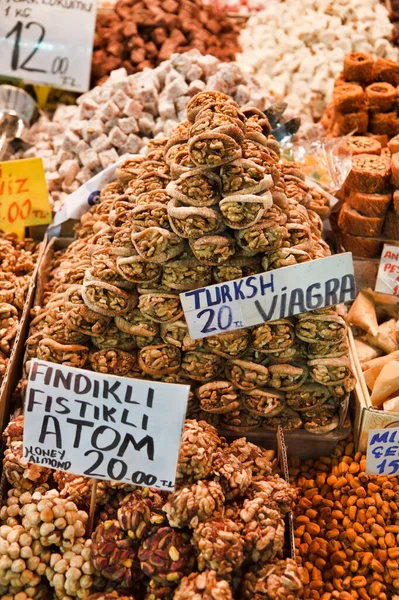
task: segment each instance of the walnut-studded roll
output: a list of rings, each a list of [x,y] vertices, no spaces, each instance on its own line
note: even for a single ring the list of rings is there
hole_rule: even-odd
[[[271,176],[265,168],[248,159],[239,159],[221,167],[220,172],[222,191],[223,196],[227,196],[237,194],[257,194],[265,191],[269,189],[273,186],[273,180]]]
[[[253,225],[245,229],[235,230],[235,236],[237,243],[242,249],[246,253],[253,255],[264,252],[271,252],[281,247],[288,234],[287,229],[283,226],[274,224],[269,220],[262,219]]]
[[[310,360],[321,358],[336,358],[344,355],[348,353],[348,345],[345,337],[340,341],[336,343],[317,342],[313,343],[307,344],[307,355]]]
[[[143,174],[136,180],[130,183],[126,189],[125,194],[134,198],[136,198],[141,194],[150,192],[154,190],[161,189],[165,189],[170,181],[170,177],[160,174],[155,171]]]
[[[267,354],[269,358],[271,364],[280,364],[284,363],[291,364],[295,363],[300,362],[307,359],[307,355],[306,351],[307,349],[305,344],[296,339],[293,345],[285,349]]]
[[[143,316],[158,323],[165,323],[179,320],[183,316],[183,311],[180,300],[179,295],[175,294],[170,294],[154,290],[141,295],[139,299],[139,304],[138,306]]]
[[[173,290],[180,292],[198,288],[205,285],[210,285],[212,281],[212,272],[211,267],[200,262],[193,258],[188,258],[177,260],[171,260],[162,266],[162,285]]]
[[[261,272],[261,267],[260,262],[257,257],[238,256],[237,254],[226,263],[216,266],[212,268],[214,280],[218,283],[229,281],[256,274]]]
[[[256,124],[260,126],[264,135],[267,136],[271,134],[271,126],[269,120],[266,115],[266,114],[256,107],[252,106],[247,107],[243,108],[242,112],[246,118],[249,125],[252,126]]]
[[[128,352],[135,349],[136,343],[134,337],[129,334],[122,331],[117,327],[115,323],[112,323],[103,335],[91,336],[91,341],[94,346],[99,349],[116,348]]]
[[[304,429],[316,435],[324,435],[337,428],[339,424],[339,416],[336,411],[328,405],[324,405],[313,410],[310,410],[302,414]]]
[[[314,383],[306,383],[299,388],[299,389],[287,392],[286,395],[286,405],[299,412],[306,411],[313,409],[322,405],[330,398],[331,394],[330,390],[325,386]]]
[[[215,379],[222,372],[224,365],[224,360],[215,354],[199,350],[185,352],[182,359],[181,370],[183,375],[189,379],[206,382]]]
[[[165,229],[158,227],[150,227],[140,232],[132,232],[132,240],[138,254],[148,261],[155,263],[163,263],[177,256],[183,252],[184,248],[184,241],[174,233]]]
[[[283,410],[285,403],[285,397],[284,393],[269,389],[255,389],[251,391],[249,390],[242,394],[242,402],[245,409],[251,414],[265,418],[278,416]]]
[[[239,390],[249,391],[256,388],[266,386],[269,380],[269,372],[267,367],[258,363],[243,359],[231,359],[226,362],[225,369],[226,376]]]
[[[239,409],[227,413],[222,416],[221,424],[222,428],[235,432],[240,433],[244,433],[252,431],[256,429],[261,425],[262,421],[261,417],[250,413],[244,409]]]
[[[138,356],[138,363],[143,372],[156,377],[168,374],[175,373],[180,369],[181,357],[180,351],[177,347],[166,344],[161,345],[147,346],[140,349]]]
[[[289,391],[297,389],[301,387],[307,378],[309,370],[305,363],[295,363],[293,364],[285,364],[269,365],[269,371],[270,375],[269,386],[282,391]]]
[[[61,344],[50,338],[44,338],[39,341],[36,352],[36,356],[38,359],[71,367],[81,368],[85,366],[89,356],[89,350],[87,346],[78,344]]]
[[[305,313],[300,316],[295,329],[296,334],[298,338],[308,343],[323,342],[332,344],[340,342],[345,338],[347,329],[345,321],[338,314],[319,314]]]
[[[219,204],[223,219],[227,226],[233,229],[242,229],[250,227],[262,219],[266,210],[272,207],[273,202],[271,193],[267,192],[261,195],[245,194],[238,194],[224,197]]]
[[[170,196],[186,205],[198,207],[208,207],[218,203],[221,198],[220,188],[221,184],[219,176],[209,170],[199,168],[195,168],[183,174],[177,179],[169,183],[166,189]]]
[[[295,336],[295,330],[293,322],[289,319],[282,319],[266,323],[265,323],[255,327],[252,332],[252,345],[254,349],[260,352],[269,353],[277,351],[280,352],[289,348],[294,344]]]
[[[371,193],[379,193],[384,191],[390,175],[390,161],[382,156],[365,154],[362,154],[352,157],[352,169],[347,178],[347,184],[350,189],[358,192]]]
[[[274,417],[265,418],[262,423],[262,427],[267,430],[275,430],[279,427],[286,431],[298,429],[302,427],[302,420],[300,414],[296,411],[292,409],[287,406],[285,406],[278,416]]]
[[[91,281],[84,283],[82,290],[82,296],[87,307],[96,312],[105,316],[112,317],[123,315],[137,304],[137,294],[130,294],[115,286],[99,281]]]
[[[214,266],[221,264],[230,260],[234,255],[236,251],[235,241],[230,237],[226,235],[207,235],[195,240],[190,240],[190,247],[195,257],[204,264]]]
[[[199,112],[205,108],[209,105],[216,103],[221,104],[227,103],[231,104],[237,108],[239,108],[238,104],[231,99],[231,97],[221,92],[217,91],[205,90],[207,91],[200,92],[191,98],[187,105],[187,118],[189,122],[194,123]]]
[[[122,256],[128,252],[121,248],[119,250],[112,247],[104,247],[94,251],[91,256],[91,268],[86,272],[85,277],[88,280],[100,280],[114,285],[118,285],[118,282],[122,280],[121,276],[118,274],[116,265],[118,256]]]
[[[140,283],[146,283],[158,281],[160,279],[162,272],[162,268],[160,264],[147,261],[139,255],[135,255],[127,257],[119,257],[116,262],[116,268],[119,275],[124,279],[131,282]]]
[[[310,225],[306,224],[288,223],[284,226],[286,227],[288,234],[287,242],[291,247],[308,252],[312,251],[313,245],[313,240],[312,233]]]
[[[251,339],[249,332],[245,329],[241,329],[227,332],[205,338],[204,344],[207,349],[217,355],[226,358],[238,358],[244,354],[249,347]]]
[[[243,111],[240,110],[236,102],[232,101],[231,100],[227,102],[221,102],[221,101],[209,103],[197,113],[195,121],[196,122],[205,118],[210,118],[213,114],[225,115],[233,119],[242,130],[245,131],[246,122],[246,118]]]
[[[134,366],[136,362],[135,354],[114,348],[107,348],[90,353],[89,358],[90,365],[93,370],[100,373],[122,376],[126,375]]]
[[[113,318],[118,329],[132,336],[135,336],[136,342],[139,347],[146,345],[153,343],[152,342],[158,334],[159,330],[159,324],[150,319],[146,318],[138,308],[135,308],[130,310],[122,316]]]
[[[171,199],[167,208],[170,225],[173,231],[180,237],[188,239],[196,239],[204,235],[211,235],[220,233],[226,228],[221,215],[218,211],[208,207],[199,207],[187,206],[175,199]]]
[[[103,335],[109,326],[112,317],[105,317],[90,309],[83,304],[79,304],[68,309],[63,318],[65,326],[74,331],[86,335]]]
[[[199,167],[205,167],[212,168],[219,167],[234,160],[241,158],[242,154],[241,146],[229,135],[222,133],[217,133],[211,132],[198,135],[191,139],[188,146],[189,152],[189,156],[193,163]]]
[[[349,359],[347,356],[336,358],[328,358],[316,359],[308,361],[309,371],[311,377],[318,383],[325,386],[335,386],[343,384],[347,380],[352,381],[354,378]]]
[[[126,225],[113,234],[114,235],[112,243],[112,247],[117,250],[123,249],[124,253],[119,255],[133,256],[132,255],[136,254],[131,238],[131,229],[130,225]]]
[[[240,144],[245,138],[245,133],[244,131],[245,127],[242,122],[221,113],[212,113],[211,115],[205,116],[201,116],[201,118],[197,118],[195,122],[190,129],[190,137],[191,139],[198,135],[206,133],[224,134],[230,136]]]
[[[207,383],[197,388],[196,393],[200,404],[200,408],[204,411],[213,414],[222,414],[236,410],[240,407],[241,403],[240,398],[236,391],[230,382],[221,380]]]
[[[115,175],[118,181],[124,183],[128,183],[132,180],[137,178],[140,173],[142,163],[146,160],[144,156],[135,155],[135,156],[124,161],[115,171]]]
[[[188,326],[184,320],[165,323],[160,323],[160,335],[163,341],[167,344],[174,345],[183,351],[187,351],[199,349],[203,344],[203,340],[192,340],[189,335]]]
[[[140,194],[137,198],[136,202],[136,206],[151,204],[153,203],[167,205],[170,199],[169,195],[165,189],[156,189],[151,191]]]
[[[170,230],[170,225],[168,216],[167,205],[160,203],[151,203],[147,204],[140,204],[131,210],[130,215],[130,219],[132,226],[132,231],[137,232],[142,231],[149,227],[157,227]]]
[[[287,248],[283,247],[269,254],[262,258],[262,265],[265,270],[272,270],[287,266],[299,264],[312,260],[312,255],[307,251],[291,247]]]

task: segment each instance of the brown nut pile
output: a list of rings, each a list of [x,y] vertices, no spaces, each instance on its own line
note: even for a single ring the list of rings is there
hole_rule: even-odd
[[[17,235],[10,233],[0,232],[0,383],[4,377],[14,341],[18,331],[19,323],[35,263],[37,258],[38,244],[31,239],[18,240]]]
[[[290,474],[292,482],[297,488],[298,497],[294,511],[295,542],[299,564],[305,568],[307,575],[304,585],[303,598],[317,600],[349,600],[353,599],[372,600],[390,600],[399,589],[399,503],[399,481],[397,477],[365,475],[366,457],[360,453],[354,454],[354,445],[341,443],[337,447],[333,455],[315,460],[299,461],[291,458]]]
[[[279,165],[279,148],[266,115],[255,107],[243,109],[225,93],[209,90],[195,95],[187,104],[187,120],[181,123],[168,139],[151,141],[147,156],[131,158],[116,171],[117,179],[102,190],[99,203],[82,216],[76,239],[64,252],[56,253],[43,304],[33,320],[26,350],[26,370],[32,357],[67,365],[90,368],[102,373],[190,384],[192,392],[188,417],[203,419],[230,431],[244,433],[261,427],[275,430],[279,424],[286,429],[302,428],[319,435],[337,428],[354,380],[347,358],[346,327],[333,306],[293,318],[195,340],[191,340],[179,296],[181,292],[327,256],[330,251],[321,237],[320,214],[324,216],[326,207],[313,202],[301,172],[295,166]],[[241,482],[233,460],[224,466],[220,456],[221,485],[224,471],[236,471],[235,490],[245,485],[245,474]]]
[[[204,5],[202,0],[158,0],[154,2],[147,0],[119,0],[111,13],[98,14],[92,63],[92,79],[95,84],[99,82],[115,69],[124,67],[129,74],[156,66],[174,53],[181,53],[194,48],[204,54],[210,54],[224,61],[234,60],[236,52],[240,50],[238,39],[239,28],[221,13],[216,11],[211,5]]]

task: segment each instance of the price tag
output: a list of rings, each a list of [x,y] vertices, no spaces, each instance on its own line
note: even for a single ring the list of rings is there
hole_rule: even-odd
[[[355,286],[352,253],[345,253],[263,273],[182,293],[180,296],[191,338],[198,339],[229,331],[248,327],[348,301],[355,299]]]
[[[174,487],[176,470],[190,386],[147,381],[102,374],[33,359],[30,371],[25,406],[24,457],[27,462],[41,465],[101,480],[114,480],[146,487],[152,487],[172,491]]]
[[[37,158],[0,162],[0,230],[16,232],[28,226],[49,224],[52,220],[52,214],[42,160]]]
[[[49,85],[78,92],[87,91],[89,87],[91,61],[96,13],[96,0],[29,0],[23,3],[19,0],[0,0],[0,74],[34,83]]]
[[[373,429],[368,432],[367,458],[366,463],[366,473],[370,475],[396,475],[399,471],[399,428],[388,428],[386,429]]]
[[[385,244],[383,250],[380,261],[375,291],[392,295],[399,296],[399,246],[389,245]]]

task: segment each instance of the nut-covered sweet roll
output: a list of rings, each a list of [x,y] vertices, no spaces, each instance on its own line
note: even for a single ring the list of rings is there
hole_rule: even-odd
[[[278,416],[283,410],[285,402],[285,397],[284,393],[269,389],[252,389],[254,390],[249,390],[242,393],[242,399],[243,407],[251,414],[262,417],[271,417]]]
[[[18,330],[19,321],[18,314],[18,310],[13,306],[7,303],[0,303],[0,351],[4,354],[9,355],[11,351],[12,345]]]
[[[173,290],[180,292],[198,288],[202,286],[211,284],[212,280],[212,272],[211,267],[200,262],[193,258],[187,258],[179,260],[171,260],[164,264],[162,268],[162,285]]]
[[[235,230],[235,236],[237,243],[242,249],[245,252],[255,254],[274,251],[282,246],[284,241],[288,236],[287,229],[283,226],[276,224],[269,220],[262,219],[255,224],[245,229]]]
[[[136,205],[139,206],[143,204],[150,204],[154,203],[166,205],[169,202],[170,198],[169,194],[163,189],[156,189],[149,192],[146,192],[139,195],[136,200]]]
[[[136,179],[140,173],[143,161],[146,160],[144,156],[135,155],[135,156],[125,160],[115,171],[115,175],[118,181],[122,183],[128,183],[132,180]]]
[[[228,261],[233,257],[236,251],[235,241],[229,235],[207,235],[195,240],[190,240],[190,247],[195,257],[201,262],[207,265],[214,266],[219,265]]]
[[[330,344],[335,344],[341,342],[345,338],[347,329],[345,321],[338,314],[317,314],[307,313],[299,316],[295,329],[296,336],[300,339],[308,343],[323,342]]]
[[[245,136],[244,131],[245,126],[242,122],[221,113],[215,112],[213,113],[199,116],[191,127],[189,133],[191,139],[198,135],[205,133],[225,134],[233,138],[239,143],[243,141]]]
[[[280,560],[272,564],[263,565],[261,569],[253,567],[246,571],[243,580],[241,588],[241,596],[242,600],[295,600],[301,596],[303,587],[300,570],[295,561],[290,558],[285,560]]]
[[[141,257],[150,262],[157,263],[163,263],[177,256],[183,252],[184,248],[184,241],[174,233],[165,229],[158,227],[150,227],[140,232],[132,232],[132,240],[136,250]]]
[[[265,191],[269,189],[273,186],[273,179],[265,168],[248,159],[240,159],[222,166],[220,170],[220,174],[223,196],[227,195],[242,194],[257,194]]]
[[[228,582],[220,577],[214,570],[206,570],[201,573],[195,572],[183,579],[174,594],[174,600],[205,600],[212,600],[217,597],[220,600],[233,600],[232,590]]]
[[[216,481],[200,481],[188,487],[184,487],[174,491],[174,493],[170,494],[167,502],[163,507],[168,519],[170,525],[177,528],[188,527],[195,528],[198,524],[211,518],[221,516],[224,507],[225,499],[221,485]]]
[[[93,370],[105,374],[109,374],[123,376],[127,374],[134,366],[136,362],[135,356],[133,353],[124,351],[116,348],[104,348],[104,349],[90,353],[89,358],[90,365]]]
[[[207,349],[217,355],[226,358],[238,358],[244,354],[250,345],[251,339],[249,331],[246,329],[240,329],[226,332],[205,338],[204,344]]]
[[[111,321],[111,317],[106,317],[88,308],[82,303],[71,308],[64,314],[63,321],[66,326],[70,329],[81,334],[88,335],[103,335],[107,329]]]
[[[196,168],[190,170],[183,174],[177,179],[169,183],[166,189],[167,193],[173,198],[184,204],[196,207],[208,207],[219,202],[221,198],[220,188],[221,184],[219,176],[208,169]]]
[[[224,197],[219,204],[220,210],[222,214],[224,222],[232,229],[243,229],[255,224],[264,216],[265,211],[271,207],[273,202],[271,194],[267,192],[261,195],[245,194],[238,194]]]
[[[269,359],[271,364],[277,364],[286,363],[290,364],[299,361],[308,359],[307,352],[307,348],[305,344],[296,339],[293,345],[280,351],[271,352],[266,355]]]
[[[177,321],[182,317],[183,311],[180,300],[179,295],[164,292],[156,290],[149,290],[148,293],[142,294],[139,299],[139,308],[143,316],[158,323],[165,323]]]
[[[327,404],[308,411],[302,414],[303,422],[303,427],[310,432],[317,435],[323,435],[337,428],[339,424],[339,416],[333,406],[327,405]]]
[[[216,266],[212,268],[214,280],[218,283],[221,283],[238,279],[259,273],[262,271],[259,259],[255,257],[240,256],[239,254],[234,254],[236,255],[226,263]]]
[[[255,327],[252,332],[252,345],[254,349],[260,352],[269,353],[277,351],[280,352],[289,348],[294,344],[295,334],[295,330],[293,321],[289,319],[280,319],[280,320],[269,322]]]
[[[346,355],[339,358],[322,358],[308,361],[309,371],[311,377],[318,383],[332,388],[332,392],[338,395],[342,395],[353,390],[356,382],[356,380],[351,368],[350,360]]]
[[[262,427],[267,430],[276,430],[280,426],[283,430],[287,430],[287,431],[302,428],[302,420],[300,414],[296,411],[292,409],[287,406],[285,406],[282,412],[278,416],[274,417],[266,418],[263,420]]]
[[[295,248],[287,248],[283,247],[265,256],[262,260],[262,265],[265,270],[272,270],[292,265],[300,264],[312,260],[312,256],[309,252]]]
[[[140,204],[131,210],[130,215],[130,219],[132,226],[132,231],[137,232],[142,231],[149,227],[157,227],[165,229],[170,229],[167,207],[165,204],[152,202],[154,203]]]
[[[124,248],[117,249],[113,247],[106,247],[95,250],[91,255],[91,267],[85,274],[85,280],[99,280],[118,286],[121,281],[123,286],[123,279],[117,270],[117,259],[129,252],[123,249]]]
[[[287,392],[286,395],[286,405],[299,412],[307,411],[323,405],[327,401],[331,394],[330,390],[325,386],[314,383],[306,383],[299,388],[299,389]]]
[[[215,428],[204,421],[185,420],[177,468],[176,477],[177,481],[185,484],[190,481],[205,479],[211,473],[213,456],[217,448],[222,443]]]
[[[85,282],[82,288],[82,296],[85,303],[88,308],[102,315],[111,317],[123,315],[137,304],[137,293],[130,294],[113,285],[99,281]]]
[[[348,353],[348,345],[345,337],[340,342],[336,343],[317,342],[309,344],[307,344],[307,356],[310,360],[314,359],[323,358],[336,358]]]
[[[214,414],[221,414],[235,410],[239,408],[241,404],[240,398],[230,381],[219,380],[207,383],[197,388],[196,393],[202,410]]]
[[[208,207],[199,207],[187,206],[175,199],[171,199],[167,209],[170,225],[173,231],[180,237],[190,239],[196,239],[204,235],[215,234],[222,232],[225,228],[223,220],[219,212]]]
[[[203,340],[192,340],[189,335],[188,326],[184,320],[165,323],[160,324],[160,336],[165,343],[173,345],[184,351],[195,350],[199,348],[203,345]]]
[[[308,224],[292,223],[288,222],[285,226],[287,230],[288,235],[285,245],[308,252],[311,252],[314,244],[310,225]]]
[[[230,502],[246,493],[252,482],[252,474],[251,469],[243,465],[229,450],[215,452],[212,468],[214,477],[221,485],[227,501]]]
[[[149,262],[139,255],[134,255],[127,257],[118,257],[116,261],[116,269],[120,277],[130,282],[139,283],[147,283],[159,281],[162,273],[162,269],[161,265],[153,262]]]
[[[194,123],[199,112],[210,105],[217,103],[218,104],[230,104],[234,106],[238,109],[239,105],[231,99],[228,95],[218,91],[207,90],[198,93],[190,99],[187,105],[187,118],[189,122]]]
[[[240,532],[240,528],[234,521],[224,518],[213,518],[203,523],[199,523],[193,534],[192,542],[197,552],[198,567],[202,571],[209,569],[215,570],[219,575],[225,578],[231,576],[235,569],[239,569],[244,561],[244,542]]]
[[[120,330],[132,336],[135,336],[137,345],[139,346],[151,344],[153,340],[158,334],[159,327],[157,323],[145,317],[139,308],[133,308],[123,315],[114,318],[115,324],[118,328]]]
[[[117,348],[126,351],[132,351],[136,346],[135,341],[133,336],[120,330],[115,323],[111,323],[103,335],[95,336],[91,336],[91,340],[94,346],[95,346],[99,349],[110,348]]]
[[[277,505],[271,502],[268,494],[264,492],[260,492],[251,499],[244,500],[243,508],[240,512],[240,518],[244,525],[242,535],[245,541],[245,548],[246,552],[254,563],[266,563],[274,561],[283,549],[285,528],[283,519]]]
[[[233,359],[226,361],[225,373],[227,377],[233,384],[237,388],[244,391],[248,391],[258,387],[266,386],[269,380],[269,372],[267,367],[257,363],[242,359]]]
[[[125,192],[126,195],[136,198],[141,194],[147,193],[156,190],[161,189],[165,189],[170,180],[168,176],[160,174],[155,171],[143,173],[137,180],[131,182],[126,189]]]
[[[197,113],[195,121],[201,120],[204,118],[208,118],[214,114],[218,114],[225,115],[235,120],[244,132],[246,125],[246,119],[243,111],[238,107],[237,103],[230,98],[230,100],[226,102],[221,102],[221,101],[209,103]]]
[[[86,364],[89,354],[89,350],[86,346],[77,344],[61,344],[49,338],[44,338],[38,342],[36,357],[40,360],[61,364],[67,366],[81,368]]]
[[[194,351],[188,351],[183,354],[181,368],[182,374],[189,379],[206,382],[211,381],[217,377],[223,371],[224,362],[222,358],[211,353],[204,352],[199,350]]]
[[[252,431],[256,429],[260,426],[262,421],[261,417],[252,414],[243,408],[238,409],[227,413],[222,416],[221,426],[227,430],[239,433],[244,433]]]
[[[229,135],[222,133],[210,132],[200,134],[191,139],[188,145],[189,156],[193,163],[199,167],[204,167],[213,168],[221,166],[237,159],[241,158],[242,154],[241,146]]]
[[[172,373],[176,373],[180,368],[181,358],[180,350],[174,346],[166,344],[162,345],[147,346],[139,350],[138,359],[138,363],[143,372],[153,376],[160,376]]]
[[[295,363],[293,364],[278,364],[269,366],[270,379],[269,382],[270,387],[283,391],[289,391],[297,389],[301,387],[307,378],[308,374],[308,369],[306,364]]]

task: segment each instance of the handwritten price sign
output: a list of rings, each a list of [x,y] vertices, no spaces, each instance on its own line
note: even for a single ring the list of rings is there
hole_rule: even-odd
[[[36,225],[45,225],[51,223],[52,215],[42,161],[43,160],[36,158],[0,163],[0,230],[18,232],[25,227]]]
[[[387,294],[399,296],[399,247],[385,244],[381,257],[375,291]]]
[[[85,91],[89,89],[90,70],[96,12],[96,0],[32,0],[22,6],[20,0],[0,0],[0,74],[39,84],[43,84],[75,91]]]

